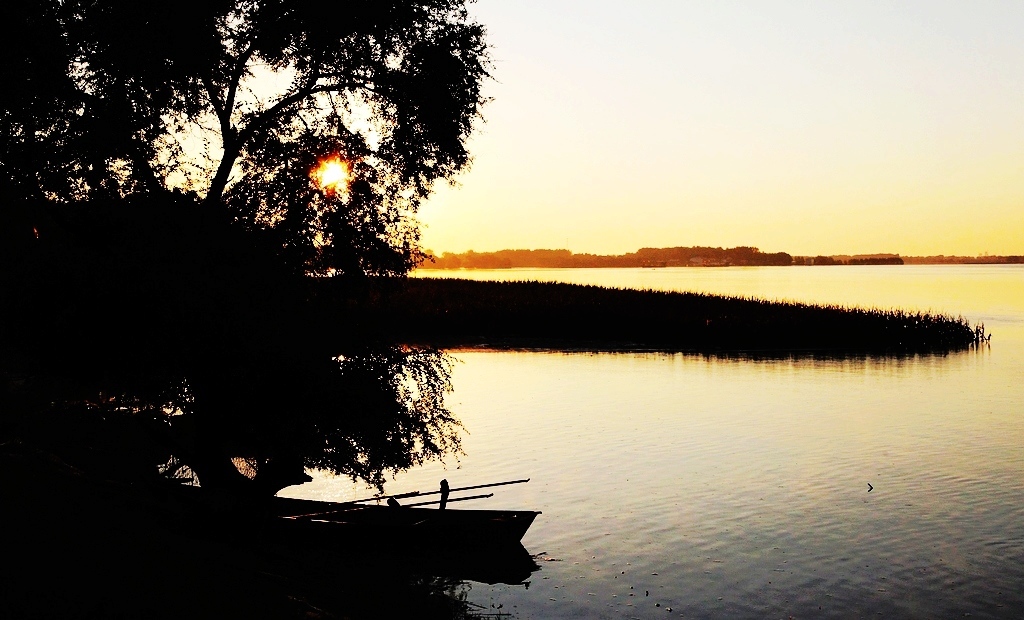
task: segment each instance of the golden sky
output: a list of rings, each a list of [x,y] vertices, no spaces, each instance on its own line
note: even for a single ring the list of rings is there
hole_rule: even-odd
[[[1024,1],[729,1],[639,0],[630,3],[601,0],[479,0],[471,10],[487,26],[495,64],[484,123],[470,141],[475,164],[453,187],[440,187],[421,212],[424,246],[438,252],[514,248],[566,248],[575,252],[624,253],[641,247],[745,245],[802,255],[889,252],[905,254],[1024,254]]]

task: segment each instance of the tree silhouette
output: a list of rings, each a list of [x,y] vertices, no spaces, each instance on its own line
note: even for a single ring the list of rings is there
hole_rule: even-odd
[[[177,3],[171,11],[129,0],[55,0],[5,6],[4,24],[12,31],[39,33],[24,50],[18,37],[8,37],[3,59],[9,85],[3,102],[5,182],[18,184],[21,193],[63,202],[176,189],[197,193],[210,208],[227,208],[233,218],[253,229],[271,231],[296,269],[393,274],[406,272],[417,258],[414,213],[436,180],[451,177],[470,161],[464,144],[484,102],[479,87],[488,74],[483,28],[468,17],[464,0],[366,0],[330,6],[286,0],[256,2],[223,0]],[[351,163],[354,182],[351,190],[327,196],[311,187],[309,171],[317,159],[335,154]]]
[[[483,28],[468,16],[465,0],[364,0],[333,5],[285,0],[192,0],[168,6],[128,0],[45,0],[0,7],[2,91],[0,95],[0,197],[3,213],[0,319],[10,328],[0,334],[4,376],[30,378],[6,381],[5,400],[43,420],[58,402],[76,420],[130,417],[159,439],[149,460],[188,466],[204,485],[272,492],[301,478],[303,466],[318,466],[382,485],[385,474],[458,449],[457,423],[443,404],[449,362],[438,352],[401,346],[382,334],[350,333],[316,299],[309,277],[328,274],[351,295],[366,276],[404,276],[420,257],[415,211],[437,181],[450,178],[470,162],[465,143],[484,102],[480,89],[489,68]],[[337,160],[347,178],[327,189],[312,172],[325,158]]]

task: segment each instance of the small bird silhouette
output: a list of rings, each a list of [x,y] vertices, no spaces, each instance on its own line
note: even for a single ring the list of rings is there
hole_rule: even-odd
[[[873,489],[873,485],[872,487],[871,483],[868,483],[868,492],[871,492]]]

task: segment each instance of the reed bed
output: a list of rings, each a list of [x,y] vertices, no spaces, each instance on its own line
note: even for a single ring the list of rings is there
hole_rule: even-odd
[[[334,298],[331,305],[365,334],[388,334],[405,342],[443,347],[488,346],[499,348],[633,349],[695,351],[822,351],[888,353],[944,352],[969,348],[985,334],[962,317],[897,310],[850,308],[834,305],[816,305],[704,294],[606,288],[597,286],[536,282],[498,282],[424,278],[382,284],[358,301]]]

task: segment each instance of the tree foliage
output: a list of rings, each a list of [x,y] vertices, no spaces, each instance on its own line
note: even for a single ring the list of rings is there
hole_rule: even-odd
[[[381,485],[385,474],[458,449],[457,422],[443,404],[450,364],[444,354],[395,344],[386,332],[354,333],[335,320],[307,285],[309,276],[332,274],[348,296],[366,290],[354,284],[367,276],[402,276],[420,259],[415,212],[436,182],[450,179],[470,162],[465,143],[480,113],[488,64],[483,28],[469,17],[465,0],[359,0],[327,6],[292,0],[190,0],[173,4],[119,0],[43,0],[0,7],[2,90],[0,101],[0,208],[3,212],[0,318],[7,327],[0,336],[6,402],[39,413],[58,401],[107,421],[126,416],[147,422],[147,433],[160,439],[151,460],[188,465],[205,485],[238,486],[247,470],[255,488],[271,492],[301,477],[302,467],[316,466]],[[318,186],[310,172],[326,157],[343,161],[349,178],[334,191]]]
[[[465,143],[484,102],[480,88],[488,67],[483,27],[469,19],[464,0],[365,0],[327,6],[292,0],[218,0],[163,4],[122,0],[53,0],[4,6],[3,22],[10,31],[39,33],[27,47],[4,45],[5,93],[3,103],[5,191],[61,202],[179,189],[197,194],[212,208],[227,208],[233,219],[256,231],[269,231],[295,269],[322,272],[401,274],[417,260],[415,211],[437,180],[449,178],[470,162]],[[352,164],[353,189],[326,197],[310,184],[309,172],[316,159],[336,154]]]

